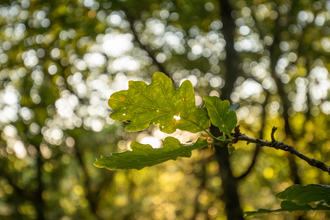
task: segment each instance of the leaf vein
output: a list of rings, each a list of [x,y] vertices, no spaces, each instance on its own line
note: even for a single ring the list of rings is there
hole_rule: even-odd
[[[158,109],[159,107],[155,101],[144,93],[143,91],[138,88],[139,87],[134,86],[134,84],[129,85],[133,87],[137,90],[147,98],[153,102],[156,106]]]
[[[175,110],[176,112],[176,110],[170,101],[166,94],[162,84],[160,82],[159,84],[166,99],[172,108],[174,112]]]

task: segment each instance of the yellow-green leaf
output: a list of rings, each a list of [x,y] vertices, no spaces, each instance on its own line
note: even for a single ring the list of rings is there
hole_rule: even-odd
[[[191,145],[182,145],[176,138],[170,137],[166,137],[163,143],[163,148],[155,149],[148,144],[147,145],[136,142],[132,142],[130,146],[133,151],[128,151],[121,153],[114,153],[110,154],[110,157],[101,156],[101,158],[96,160],[94,163],[95,166],[100,168],[115,169],[137,169],[139,170],[147,166],[151,166],[170,160],[175,160],[179,157],[191,157],[191,151],[195,149],[204,147],[208,145],[208,143],[205,138],[199,138],[195,144]]]
[[[161,131],[168,133],[172,133],[177,129],[193,132],[199,132],[204,130],[210,126],[209,119],[205,108],[197,108],[195,104],[195,98],[192,84],[188,80],[184,81],[179,89],[175,88],[170,78],[169,78],[163,73],[158,72],[153,75],[151,84],[149,85],[142,81],[129,81],[129,89],[117,92],[111,95],[109,102],[110,108],[114,111],[110,116],[113,120],[130,122],[126,127],[126,131],[138,131],[146,129],[152,124],[158,124]]]
[[[211,121],[213,125],[217,126],[224,134],[228,134],[229,135],[230,133],[235,127],[237,123],[237,117],[235,112],[229,110],[230,103],[226,100],[223,101],[217,97],[212,96],[207,96],[203,98],[206,102],[205,107],[206,107]]]

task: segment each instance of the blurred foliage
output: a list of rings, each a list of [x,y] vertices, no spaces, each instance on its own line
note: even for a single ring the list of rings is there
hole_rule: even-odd
[[[171,76],[176,87],[185,79],[190,80],[195,90],[196,105],[201,105],[204,95],[219,96],[226,81],[232,73],[228,73],[226,43],[220,10],[224,1],[230,3],[233,9],[231,15],[236,27],[232,38],[239,60],[240,77],[236,79],[230,96],[233,103],[241,102],[241,107],[237,113],[242,132],[250,136],[269,138],[272,126],[279,127],[276,138],[294,146],[304,154],[329,164],[330,141],[327,135],[330,131],[329,73],[330,33],[330,1],[286,0],[267,1],[261,0],[233,1],[197,0],[190,1],[180,0],[107,1],[83,0],[74,1],[4,0],[0,4],[0,219],[226,219],[224,208],[222,182],[213,148],[202,149],[193,153],[192,159],[180,159],[137,171],[110,171],[92,166],[97,156],[126,150],[132,141],[160,143],[166,136],[156,126],[141,133],[128,133],[123,130],[125,125],[109,119],[110,110],[106,103],[112,93],[127,88],[128,80],[143,80],[149,82],[156,71],[162,71]],[[299,178],[302,184],[329,184],[330,178],[326,173],[309,166],[303,161],[288,158],[286,153],[263,148],[256,159],[255,165],[247,176],[239,182],[238,191],[242,207],[246,212],[262,208],[279,209],[276,194],[291,185]],[[234,176],[240,176],[251,163],[255,146],[239,143],[230,158]],[[173,134],[184,143],[196,140],[199,135],[178,131]],[[328,212],[317,211],[303,213],[305,219],[325,219],[330,217]],[[295,214],[260,216],[261,219],[292,219]]]

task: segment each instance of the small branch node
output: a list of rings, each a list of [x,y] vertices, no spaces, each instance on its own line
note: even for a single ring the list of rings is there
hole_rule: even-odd
[[[236,135],[237,134],[240,134],[240,125],[237,125],[234,130],[235,130]]]
[[[290,152],[291,154],[293,150],[293,148],[289,146],[288,146],[287,147],[286,145],[285,150]]]
[[[206,138],[207,142],[212,143],[214,142],[214,139],[210,137],[208,137]]]
[[[275,143],[276,139],[275,141],[274,133],[275,133],[277,129],[278,128],[274,126],[272,129],[271,136],[272,142]]]

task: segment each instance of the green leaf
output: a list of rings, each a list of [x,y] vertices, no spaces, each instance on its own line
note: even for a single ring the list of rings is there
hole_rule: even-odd
[[[276,195],[282,199],[286,200],[281,203],[281,209],[276,210],[260,209],[257,211],[245,212],[246,216],[252,216],[257,214],[261,214],[273,212],[293,211],[304,210],[306,211],[311,210],[330,210],[329,206],[319,204],[315,207],[308,205],[309,203],[326,201],[325,202],[330,205],[330,186],[327,185],[311,184],[306,186],[298,185],[293,185],[287,188],[282,192]],[[297,203],[291,202],[293,201],[297,201]]]
[[[213,125],[217,126],[224,134],[230,135],[230,133],[235,127],[237,123],[237,117],[235,112],[233,111],[229,111],[229,108],[230,104],[228,100],[223,101],[217,97],[212,96],[207,96],[203,98],[206,102],[205,106],[207,109],[210,118]]]
[[[255,215],[262,214],[268,214],[272,212],[275,212],[276,210],[263,209],[259,209],[256,211],[248,211],[244,212],[246,218],[247,217],[251,217]]]
[[[272,212],[279,212],[290,211],[290,212],[299,210],[303,210],[307,211],[309,210],[313,210],[313,208],[311,206],[307,205],[302,205],[304,206],[297,205],[297,204],[290,201],[283,201],[281,204],[281,209],[274,210],[266,209],[260,209],[257,211],[252,211],[244,212],[247,218],[248,217],[253,216],[259,214],[268,214]]]
[[[277,210],[280,211],[287,211],[291,212],[301,210],[309,211],[307,210],[313,210],[313,209],[310,205],[304,204],[306,205],[299,205],[291,201],[282,201],[281,204],[281,209]]]
[[[328,185],[311,184],[306,186],[298,185],[293,185],[284,190],[284,191],[277,194],[278,197],[285,200],[296,200],[298,205],[299,204],[304,204],[321,201],[325,201],[328,204],[330,204],[330,186]]]
[[[179,157],[190,157],[192,150],[204,147],[208,145],[208,143],[205,138],[199,138],[195,144],[191,145],[182,145],[176,138],[170,137],[166,137],[163,143],[163,148],[156,149],[152,148],[149,144],[145,145],[137,142],[132,142],[130,146],[133,151],[128,151],[121,153],[113,153],[108,157],[102,156],[94,162],[95,166],[100,168],[115,169],[137,169],[139,170],[147,166],[151,166],[170,160],[175,160]]]
[[[240,103],[236,103],[234,104],[229,107],[229,111],[235,111],[240,107]]]
[[[151,84],[149,85],[141,81],[129,81],[129,89],[117,92],[111,95],[109,102],[110,107],[114,112],[110,116],[113,120],[130,122],[126,127],[126,131],[138,131],[146,129],[152,124],[158,124],[161,131],[168,133],[172,133],[177,129],[189,131],[194,133],[202,131],[206,129],[210,126],[209,119],[205,108],[197,108],[195,104],[195,98],[192,84],[188,80],[184,81],[179,89],[175,89],[171,80],[163,73],[158,72],[153,75]]]
[[[296,203],[289,201],[283,201],[281,204],[281,209],[274,210],[266,209],[260,209],[257,211],[250,211],[244,212],[244,213],[246,217],[250,217],[259,214],[269,214],[273,212],[282,212],[287,211],[291,212],[296,211],[301,211],[301,210],[305,211],[314,210],[314,211],[319,210],[330,210],[330,207],[322,205],[318,205],[315,207],[311,207],[311,206],[306,204],[304,205],[297,205]]]
[[[228,147],[228,153],[231,154],[232,154],[233,151],[235,151],[235,147],[231,146],[232,147]]]

